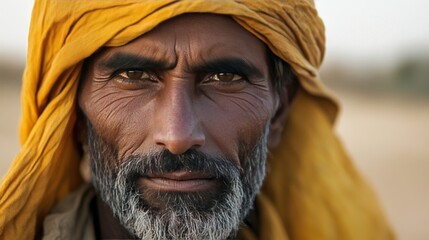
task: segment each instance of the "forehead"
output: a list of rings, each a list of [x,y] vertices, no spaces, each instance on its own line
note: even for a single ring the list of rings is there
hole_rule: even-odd
[[[166,21],[162,23],[152,30],[144,34],[138,38],[123,46],[111,48],[107,48],[103,55],[108,56],[120,52],[142,55],[155,58],[162,59],[168,62],[176,63],[182,58],[186,58],[186,61],[193,62],[203,61],[207,58],[238,57],[257,65],[265,63],[267,49],[264,43],[247,31],[230,17],[222,15],[197,13],[191,14],[184,14]]]

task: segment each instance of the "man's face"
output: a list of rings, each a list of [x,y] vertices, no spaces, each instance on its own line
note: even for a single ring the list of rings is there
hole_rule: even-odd
[[[89,148],[92,162],[93,183],[98,193],[124,227],[139,238],[178,238],[213,239],[226,238],[234,234],[252,206],[254,198],[258,192],[264,178],[268,130],[276,109],[277,100],[270,81],[267,50],[264,44],[231,19],[225,16],[204,14],[191,14],[177,17],[164,23],[137,39],[121,47],[103,49],[87,60],[85,73],[79,97],[79,104],[87,119]]]

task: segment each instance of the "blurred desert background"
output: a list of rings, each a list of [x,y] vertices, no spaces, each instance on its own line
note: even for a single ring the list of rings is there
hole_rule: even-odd
[[[320,14],[325,21],[327,37],[327,52],[321,72],[322,79],[332,90],[341,102],[341,109],[336,128],[339,135],[357,166],[376,191],[387,216],[399,239],[410,240],[429,240],[429,82],[429,13],[429,2],[421,0],[400,1],[394,0],[361,1],[315,0]],[[4,176],[18,150],[18,128],[20,113],[20,94],[21,78],[25,64],[27,37],[32,1],[10,1],[0,0],[0,137],[0,177]]]

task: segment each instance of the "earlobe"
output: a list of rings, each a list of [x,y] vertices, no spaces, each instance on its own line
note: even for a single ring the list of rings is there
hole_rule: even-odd
[[[91,182],[92,177],[90,163],[90,156],[88,148],[88,145],[83,145],[83,152],[82,157],[80,163],[80,171],[81,175],[85,182]]]
[[[78,145],[81,149],[80,171],[81,175],[85,182],[91,182],[90,156],[89,154],[88,145],[87,130],[84,113],[83,113],[81,109],[80,108],[77,112],[77,118],[75,126],[76,140]]]

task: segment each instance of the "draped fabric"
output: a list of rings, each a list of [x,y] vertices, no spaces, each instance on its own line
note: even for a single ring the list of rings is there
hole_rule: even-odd
[[[36,0],[31,21],[27,62],[22,89],[22,119],[20,129],[21,149],[0,185],[0,239],[33,239],[40,233],[43,219],[52,206],[82,183],[78,168],[81,156],[74,129],[77,111],[76,96],[82,61],[103,46],[121,46],[156,27],[159,23],[184,13],[198,12],[230,15],[238,23],[261,40],[278,56],[290,64],[301,85],[290,111],[290,116],[280,146],[270,155],[268,175],[257,201],[260,220],[259,236],[249,228],[242,231],[246,239],[357,239],[394,239],[392,234],[380,210],[374,195],[356,171],[335,135],[333,127],[338,108],[336,102],[319,81],[318,69],[324,56],[324,26],[311,0],[184,0],[180,1],[166,0],[76,0],[72,1],[56,0]]]

